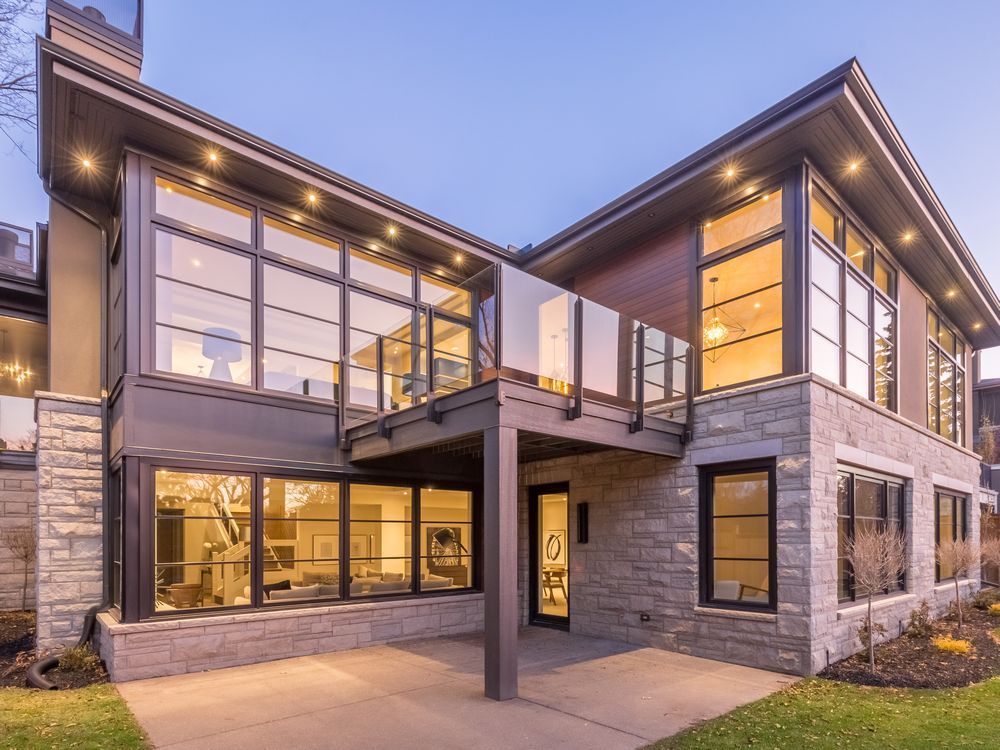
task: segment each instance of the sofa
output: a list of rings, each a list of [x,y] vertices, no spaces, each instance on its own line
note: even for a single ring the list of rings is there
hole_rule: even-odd
[[[306,600],[338,598],[340,594],[339,577],[326,574],[317,574],[306,572],[301,580],[294,582],[288,580],[265,585],[265,601],[285,603]],[[389,595],[409,592],[411,588],[411,578],[401,573],[382,572],[363,568],[358,572],[366,575],[352,576],[350,584],[350,596],[379,595]],[[419,591],[455,588],[454,579],[429,573],[422,574],[419,583]],[[234,605],[247,605],[251,604],[250,593],[250,586],[245,586],[242,596],[235,597]]]

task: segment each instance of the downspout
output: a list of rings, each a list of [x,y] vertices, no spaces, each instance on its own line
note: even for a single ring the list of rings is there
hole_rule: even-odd
[[[107,384],[107,353],[106,349],[107,313],[107,289],[108,235],[104,225],[96,218],[72,203],[65,195],[51,187],[49,182],[42,180],[43,189],[50,198],[97,228],[101,234],[101,264],[100,323],[101,328],[100,351],[100,383],[101,391],[100,404],[102,447],[101,475],[102,521],[102,601],[88,610],[77,647],[91,643],[94,632],[97,614],[111,607],[108,519],[109,505],[108,480],[109,445],[110,435]],[[44,673],[58,665],[58,657],[47,657],[35,662],[28,670],[28,682],[42,689],[56,689],[55,685],[44,677]]]

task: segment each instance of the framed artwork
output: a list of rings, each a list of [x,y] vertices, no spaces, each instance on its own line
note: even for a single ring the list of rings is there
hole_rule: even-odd
[[[462,540],[462,527],[429,527],[425,530],[427,535],[426,546],[431,566],[440,567],[462,564],[462,555],[469,555],[468,550]]]
[[[339,559],[339,539],[338,535],[326,534],[318,534],[312,536],[312,556],[314,561],[313,565],[318,566],[325,566],[336,565]]]
[[[349,556],[351,560],[370,560],[371,555],[370,542],[370,536],[365,534],[350,535],[349,542]]]
[[[544,533],[544,539],[543,550],[544,564],[561,565],[566,565],[566,530],[546,530]]]

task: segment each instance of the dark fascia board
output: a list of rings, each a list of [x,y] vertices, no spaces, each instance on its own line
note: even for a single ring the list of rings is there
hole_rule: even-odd
[[[51,121],[52,104],[49,90],[55,62],[119,93],[124,97],[132,97],[153,110],[171,114],[191,124],[210,131],[220,139],[238,144],[259,155],[273,159],[287,167],[309,175],[319,187],[330,185],[359,200],[395,214],[418,231],[422,227],[446,236],[466,249],[475,250],[497,261],[516,262],[517,254],[381,193],[267,141],[146,85],[118,74],[94,63],[42,37],[38,37],[39,103],[39,152],[38,171],[43,181],[48,181],[53,151],[46,125]]]
[[[738,127],[579,221],[521,255],[518,262],[529,270],[539,268],[620,220],[643,211],[656,199],[714,169],[724,160],[776,135],[804,118],[836,105],[849,106],[861,113],[884,144],[906,186],[925,213],[929,224],[939,232],[937,248],[945,247],[954,264],[969,278],[979,295],[989,327],[1000,342],[1000,300],[909,150],[856,59],[852,58],[840,66]]]

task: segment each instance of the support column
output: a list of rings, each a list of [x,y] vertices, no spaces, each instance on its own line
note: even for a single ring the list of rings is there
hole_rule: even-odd
[[[484,556],[483,560],[485,601],[485,695],[495,700],[507,700],[517,697],[518,645],[517,553],[517,429],[497,426],[484,430]]]

